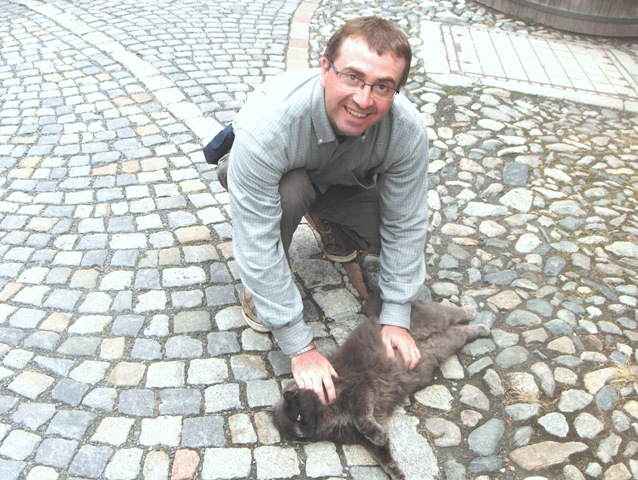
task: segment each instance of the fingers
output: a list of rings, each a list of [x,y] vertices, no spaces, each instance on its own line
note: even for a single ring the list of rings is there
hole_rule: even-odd
[[[405,353],[401,352],[404,358],[409,369],[413,369],[419,363],[421,356],[419,349],[414,345],[404,346]]]
[[[409,369],[413,369],[417,365],[421,358],[421,354],[416,343],[408,330],[400,327],[390,326],[384,326],[382,330],[382,337],[385,347],[387,356],[391,359],[395,358],[395,349],[399,351]]]
[[[335,401],[336,397],[336,392],[335,388],[334,383],[331,376],[327,376],[323,378],[323,385],[322,385],[325,390],[325,399],[324,394],[323,388],[320,397],[323,403],[331,403]],[[327,401],[325,402],[323,400]]]
[[[411,357],[408,366],[411,369],[416,367],[420,360],[421,356],[421,354],[418,348],[415,347],[410,349],[411,351]]]
[[[304,389],[313,390],[317,395],[322,404],[333,402],[336,398],[336,391],[332,377],[337,378],[338,374],[328,360],[317,350],[313,350],[293,358],[291,366],[293,375],[299,388]]]
[[[390,359],[394,359],[395,357],[394,345],[392,343],[390,339],[389,339],[385,341],[384,342],[386,352],[386,356]]]

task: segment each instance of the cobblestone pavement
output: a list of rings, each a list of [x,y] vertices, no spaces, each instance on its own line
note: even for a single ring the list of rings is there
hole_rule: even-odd
[[[240,108],[248,93],[267,76],[317,61],[327,38],[343,19],[374,12],[395,20],[408,30],[417,57],[406,92],[424,114],[431,137],[430,193],[431,231],[426,252],[429,271],[426,291],[434,300],[476,305],[494,336],[474,342],[445,364],[435,384],[419,392],[391,424],[391,435],[401,463],[410,479],[638,479],[638,214],[638,128],[631,70],[622,91],[558,92],[548,88],[494,83],[462,68],[430,69],[432,25],[444,34],[481,30],[613,50],[630,65],[638,56],[636,42],[578,37],[508,18],[471,1],[202,1],[0,0],[0,479],[125,479],[327,478],[380,479],[386,477],[362,449],[350,446],[281,442],[266,413],[289,376],[289,361],[275,349],[271,338],[245,328],[238,308],[241,286],[232,254],[228,198],[200,153],[203,143]],[[311,229],[301,225],[290,252],[311,321],[324,351],[335,347],[359,319],[359,294],[343,267],[324,259]],[[369,285],[375,282],[375,258],[362,256],[360,263]]]

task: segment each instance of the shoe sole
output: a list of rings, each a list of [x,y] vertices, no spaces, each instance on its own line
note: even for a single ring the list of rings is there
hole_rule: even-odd
[[[327,253],[326,251],[322,249],[323,252],[326,257],[331,260],[338,263],[345,263],[354,260],[357,256],[357,251],[355,250],[348,255],[346,256],[338,256],[331,254]]]
[[[272,331],[272,329],[252,320],[244,310],[242,306],[241,311],[241,313],[244,320],[249,327],[254,330],[261,333],[268,333]]]

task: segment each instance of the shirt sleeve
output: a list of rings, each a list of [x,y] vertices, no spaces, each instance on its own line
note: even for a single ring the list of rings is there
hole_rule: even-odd
[[[379,181],[380,194],[381,228],[380,278],[379,283],[383,304],[379,320],[381,324],[398,326],[409,329],[410,323],[411,302],[417,298],[425,280],[425,259],[424,254],[428,225],[427,187],[428,157],[429,145],[426,130],[421,121],[416,124],[412,121],[411,126],[420,128],[404,128],[403,139],[397,143],[408,146],[402,155],[381,177]]]
[[[245,288],[252,293],[260,322],[270,327],[283,353],[289,354],[299,350],[312,341],[313,335],[310,327],[303,322],[303,305],[301,296],[295,284],[280,237],[281,205],[279,193],[279,185],[281,178],[289,169],[281,142],[260,143],[247,131],[240,129],[236,132],[236,138],[229,161],[228,180],[231,213],[233,218],[233,248]]]

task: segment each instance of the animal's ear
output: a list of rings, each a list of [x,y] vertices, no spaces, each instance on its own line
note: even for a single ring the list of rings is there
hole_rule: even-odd
[[[283,393],[283,398],[284,398],[286,402],[290,402],[297,398],[297,391],[295,390],[288,390]]]

